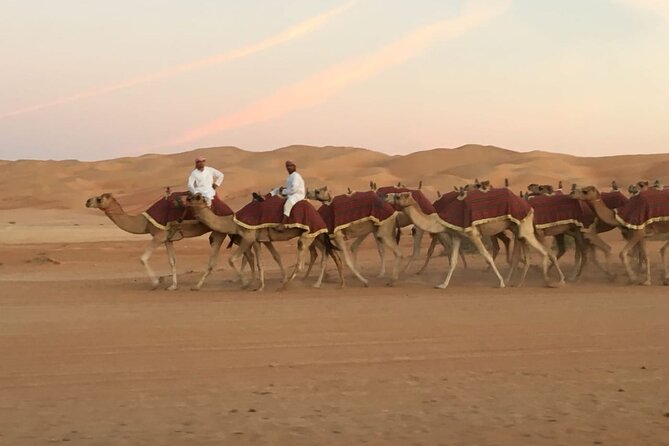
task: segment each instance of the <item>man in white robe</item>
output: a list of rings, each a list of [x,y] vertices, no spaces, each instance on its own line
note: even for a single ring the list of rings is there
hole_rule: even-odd
[[[278,231],[283,231],[290,215],[292,209],[295,204],[306,198],[306,190],[305,183],[301,175],[296,170],[296,166],[294,162],[289,160],[284,164],[289,174],[286,180],[285,186],[273,190],[271,195],[281,195],[287,197],[284,206],[282,223],[275,229]]]
[[[213,167],[206,166],[206,158],[201,156],[196,158],[195,163],[195,168],[191,173],[188,180],[188,191],[192,194],[200,193],[205,199],[208,205],[211,206],[211,203],[216,194],[216,190],[222,183],[225,175]]]

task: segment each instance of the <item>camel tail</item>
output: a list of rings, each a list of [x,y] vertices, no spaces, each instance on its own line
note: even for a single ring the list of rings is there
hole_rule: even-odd
[[[325,233],[318,236],[323,244],[325,248],[325,253],[326,255],[330,255],[334,252],[339,250],[339,248],[333,244],[328,233]]]
[[[229,244],[228,244],[226,249],[230,249],[234,244],[238,244],[241,240],[241,236],[239,235],[237,235],[229,234],[230,240]]]

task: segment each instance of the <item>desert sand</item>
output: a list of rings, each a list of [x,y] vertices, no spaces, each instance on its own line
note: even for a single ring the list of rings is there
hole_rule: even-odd
[[[372,286],[365,289],[347,273],[348,289],[338,290],[333,264],[322,290],[312,290],[307,282],[296,281],[287,292],[276,292],[280,275],[266,254],[268,285],[264,294],[238,290],[223,252],[218,268],[200,293],[188,291],[207,263],[206,237],[176,243],[180,291],[152,290],[138,259],[149,237],[123,234],[98,211],[82,209],[86,197],[112,191],[130,211],[140,211],[162,195],[162,185],[181,185],[196,152],[85,163],[74,161],[0,161],[0,183],[6,192],[0,202],[0,444],[21,445],[60,443],[91,445],[257,444],[490,445],[592,445],[669,444],[669,301],[665,286],[627,286],[620,263],[612,258],[619,279],[611,283],[591,265],[580,282],[557,289],[543,288],[539,272],[533,269],[524,288],[493,289],[496,281],[477,256],[468,255],[469,269],[459,267],[448,290],[433,290],[447,267],[446,257],[437,257],[423,276],[414,275],[420,264],[412,264],[394,288],[374,276],[379,266],[372,240],[364,242],[360,263]],[[479,176],[500,183],[507,176],[513,188],[522,189],[530,182],[592,183],[604,187],[614,178],[623,186],[640,178],[663,178],[669,155],[630,156],[595,159],[535,152],[521,153],[480,146],[438,150],[397,157],[360,149],[294,147],[256,154],[233,148],[197,150],[227,174],[221,195],[235,208],[245,203],[251,190],[262,190],[283,181],[282,160],[294,157],[310,186],[328,184],[337,191],[366,188],[370,179],[380,184],[423,181],[428,197]],[[654,282],[660,284],[659,242],[651,242]],[[152,258],[153,267],[162,274],[169,272],[164,249]],[[279,247],[287,265],[294,259],[295,244],[290,242]],[[618,233],[605,234],[617,254],[622,245]],[[574,266],[570,253],[561,263],[567,272]],[[410,238],[402,238],[402,251],[410,253]]]

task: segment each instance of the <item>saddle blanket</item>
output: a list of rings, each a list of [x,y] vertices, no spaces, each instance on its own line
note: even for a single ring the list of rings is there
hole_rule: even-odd
[[[330,233],[334,233],[344,229],[354,223],[369,220],[378,225],[384,221],[395,216],[396,212],[393,206],[378,195],[373,191],[366,192],[357,192],[350,195],[340,195],[335,197],[329,205],[323,204],[318,211],[325,222]]]
[[[175,192],[166,197],[161,199],[156,202],[142,214],[153,224],[160,229],[165,229],[171,222],[179,222],[189,220],[195,220],[194,214],[190,208],[186,207],[185,203],[188,196],[188,192]],[[212,201],[211,209],[217,216],[228,216],[234,213],[231,208],[216,196]]]
[[[595,221],[595,215],[591,208],[583,201],[572,198],[568,195],[553,195],[551,196],[540,195],[530,198],[529,202],[534,210],[534,223],[536,228],[543,229],[564,224],[574,224],[583,228],[589,228]]]
[[[278,196],[269,196],[263,201],[252,201],[241,209],[235,214],[235,222],[241,226],[250,229],[255,229],[270,228],[278,226],[282,222],[283,216],[283,209],[285,198]],[[315,236],[322,233],[327,232],[327,227],[321,216],[310,202],[306,200],[301,200],[294,205],[288,220],[284,227],[289,228],[298,228],[306,231],[308,236]]]
[[[625,226],[631,229],[642,229],[652,223],[660,221],[669,221],[669,192],[653,189],[649,189],[629,198],[627,204],[615,210],[616,214],[616,219]]]

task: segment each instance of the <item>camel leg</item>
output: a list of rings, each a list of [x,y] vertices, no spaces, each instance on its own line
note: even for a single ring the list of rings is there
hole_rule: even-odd
[[[171,269],[172,283],[169,287],[165,288],[170,291],[173,291],[177,289],[177,283],[176,260],[176,256],[174,246],[172,241],[166,241],[165,244],[169,260],[170,267]]]
[[[611,248],[596,232],[592,232],[585,235],[585,237],[588,241],[592,249],[592,259],[596,266],[605,273],[610,281],[612,281],[616,278],[616,274],[611,271],[610,262]],[[604,264],[601,264],[597,258],[595,249],[599,249],[604,255]]]
[[[417,227],[414,227],[412,232],[413,238],[413,246],[412,257],[415,258],[420,256],[420,252],[423,236],[425,232],[421,229]]]
[[[228,262],[231,267],[235,272],[243,288],[247,287],[249,283],[244,277],[240,268],[237,267],[236,261],[240,259],[251,247],[254,242],[255,244],[254,235],[253,238],[243,238],[240,242],[237,250],[234,254],[229,257]]]
[[[394,233],[395,225],[394,227],[394,221],[392,226],[387,224],[380,226],[375,234],[375,238],[390,249],[391,249],[395,257],[391,282],[388,284],[393,284],[398,279],[402,261],[404,257],[396,241]]]
[[[259,279],[259,286],[255,291],[263,291],[265,286],[264,277],[264,270],[261,255],[261,247],[260,243],[256,242],[252,244],[254,254],[256,258],[255,259],[258,271]]]
[[[630,235],[626,244],[620,253],[620,258],[624,265],[629,279],[630,283],[638,283],[638,277],[636,273],[633,269],[630,260],[630,255],[635,248],[638,252],[641,260],[643,260],[643,253],[642,253],[639,245],[641,240],[643,237],[643,233],[640,231],[633,231]]]
[[[662,260],[663,266],[663,272],[664,276],[663,281],[663,285],[669,285],[669,267],[666,256],[666,251],[668,247],[669,249],[669,241],[668,241],[661,247],[660,252]]]
[[[156,276],[152,268],[150,267],[149,260],[156,248],[162,244],[163,242],[154,237],[150,242],[148,246],[140,258],[141,263],[145,268],[150,279],[154,290],[159,286],[160,281]]]
[[[344,288],[345,286],[345,280],[343,272],[343,267],[341,259],[338,253],[334,250],[330,251],[330,255],[333,259],[337,268],[338,273],[340,281],[340,288]]]
[[[521,276],[517,287],[522,287],[526,278],[528,272],[531,265],[531,255],[530,251],[529,246],[526,242],[517,240],[515,241],[520,245],[520,251],[523,255],[525,259],[522,272],[521,271]]]
[[[288,284],[297,276],[298,272],[304,268],[305,264],[306,254],[309,250],[310,245],[313,243],[313,239],[308,239],[301,237],[298,240],[298,258],[292,273],[289,277],[287,281],[280,288],[280,290],[285,290]]]
[[[358,267],[358,250],[361,244],[366,238],[369,234],[365,234],[365,235],[357,237],[351,244],[350,247],[350,253],[351,251],[353,262],[357,269]]]
[[[318,249],[321,250],[321,255],[320,270],[318,278],[316,282],[314,283],[313,288],[320,288],[325,273],[327,256],[326,253],[326,249],[324,245],[319,243]],[[316,243],[313,243],[310,247],[310,253],[315,247]]]
[[[352,257],[345,240],[344,241],[343,233],[340,231],[334,235],[335,241],[337,245],[341,250],[344,256],[344,261],[348,267],[353,273],[363,284],[366,288],[368,285],[368,281],[360,274],[351,258]]]
[[[456,237],[452,237],[451,244],[451,248],[449,269],[446,276],[444,280],[441,284],[437,285],[436,288],[443,289],[447,288],[450,282],[453,273],[457,265],[458,259],[458,253],[460,249],[461,240],[459,236],[454,236]]]
[[[384,243],[375,237],[375,240],[380,260],[380,269],[378,274],[377,275],[378,279],[384,277],[386,273],[385,266],[385,250]],[[356,267],[357,265],[357,260],[356,261]],[[357,259],[357,255],[356,258]]]
[[[423,265],[420,269],[416,274],[419,275],[425,270],[434,252],[436,246],[439,242],[438,235],[440,234],[432,234],[431,241],[431,243],[428,249],[425,260]]]
[[[309,251],[310,253],[310,258],[308,267],[306,272],[302,280],[306,280],[309,276],[314,265],[318,257],[317,248],[316,250],[315,244],[311,244]],[[284,280],[285,282],[286,278],[284,275]]]
[[[521,222],[519,237],[524,238],[528,244],[530,246],[539,252],[542,256],[542,268],[544,279],[547,285],[550,286],[550,281],[548,273],[549,263],[552,263],[555,267],[559,275],[559,280],[558,285],[564,285],[565,281],[565,277],[560,267],[554,254],[549,250],[545,249],[544,245],[536,239],[531,223],[529,224],[525,223],[526,227]]]
[[[468,236],[478,251],[484,258],[493,270],[499,280],[499,288],[504,288],[505,286],[504,280],[496,266],[491,254],[487,251],[480,236],[472,234]]]
[[[589,242],[585,239],[580,231],[576,230],[571,235],[573,236],[575,243],[575,250],[579,253],[577,262],[575,260],[574,272],[570,280],[575,281],[579,280],[583,272],[584,268],[587,263],[588,259],[589,246]]]
[[[506,282],[509,286],[513,286],[512,283],[512,279],[517,267],[520,260],[520,255],[521,243],[515,243],[511,257],[510,267],[507,275]]]
[[[275,262],[278,266],[280,270],[282,277],[282,281],[285,281],[287,277],[287,274],[283,265],[282,260],[280,255],[274,246],[272,242],[263,242],[263,243],[270,253]]]
[[[194,285],[190,290],[196,291],[200,290],[207,277],[211,274],[217,263],[218,257],[220,253],[220,249],[225,238],[225,234],[222,234],[214,232],[212,235],[212,242],[210,248],[210,253],[207,267],[201,278],[196,285]]]

